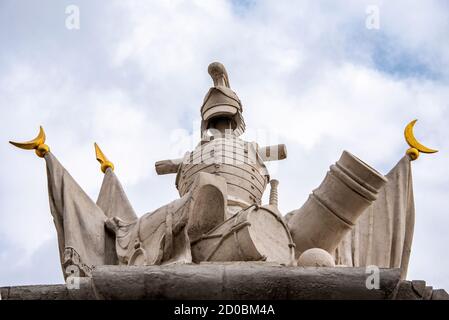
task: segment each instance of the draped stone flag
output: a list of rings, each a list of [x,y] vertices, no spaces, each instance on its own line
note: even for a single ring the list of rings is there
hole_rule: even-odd
[[[52,153],[48,151],[45,155],[47,168],[48,188],[50,207],[58,236],[58,241],[61,263],[65,277],[67,277],[66,268],[73,265],[79,268],[79,275],[82,276],[90,275],[93,266],[107,264],[107,258],[105,252],[107,234],[106,236],[105,222],[107,218],[103,212],[90,198],[82,189]]]
[[[335,255],[336,264],[354,267],[373,265],[386,268],[401,268],[401,278],[405,279],[409,262],[414,226],[415,213],[412,181],[411,162],[409,156],[404,156],[387,175],[388,181],[379,193],[378,199],[362,214],[353,230],[346,235],[336,250]]]

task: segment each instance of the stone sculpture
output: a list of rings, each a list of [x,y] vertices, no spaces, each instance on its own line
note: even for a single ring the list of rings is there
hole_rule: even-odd
[[[394,270],[391,277],[405,279],[410,253],[413,230],[414,212],[410,162],[418,157],[419,152],[432,153],[437,151],[423,146],[414,138],[413,129],[416,120],[407,126],[405,135],[410,147],[406,155],[386,177],[347,151],[343,152],[341,157],[330,169],[320,186],[313,192],[303,206],[285,215],[278,210],[278,181],[270,177],[264,162],[285,159],[287,154],[285,145],[263,146],[239,138],[245,130],[242,104],[236,93],[232,91],[227,73],[223,65],[216,62],[209,65],[208,71],[213,81],[201,107],[201,138],[196,148],[180,159],[158,161],[155,165],[157,174],[176,174],[176,184],[180,198],[140,217],[135,213],[114,171],[114,166],[95,143],[95,150],[104,178],[97,202],[92,201],[59,162],[45,143],[46,138],[42,126],[37,139],[24,143],[10,142],[21,149],[34,149],[37,155],[46,160],[50,206],[57,232],[62,269],[65,277],[71,277],[74,273],[90,283],[102,277],[99,273],[111,270],[127,270],[125,266],[159,266],[168,272],[183,272],[197,265],[199,273],[208,271],[196,264],[219,263],[241,265],[252,260],[255,272],[271,266],[282,266],[287,269],[305,267],[326,267],[327,272],[341,273],[345,276],[361,277],[357,267],[373,265]],[[262,195],[269,183],[271,189],[269,204],[261,204]],[[242,268],[246,274],[252,274],[253,269]],[[92,297],[92,292],[87,289],[85,298]],[[348,267],[347,271],[338,271],[342,265]],[[107,265],[116,265],[118,269],[108,269]],[[391,297],[390,293],[381,296]]]

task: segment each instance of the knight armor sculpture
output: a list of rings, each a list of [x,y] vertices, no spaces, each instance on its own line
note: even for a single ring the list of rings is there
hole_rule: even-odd
[[[201,109],[201,139],[194,150],[186,153],[183,158],[158,161],[155,165],[157,174],[176,174],[176,185],[180,198],[139,217],[134,211],[114,171],[114,166],[95,143],[95,152],[105,177],[97,201],[92,201],[59,162],[45,143],[46,138],[42,126],[38,138],[24,143],[11,142],[21,149],[34,149],[37,155],[46,160],[50,207],[57,232],[61,265],[66,278],[75,268],[81,276],[90,276],[94,267],[102,265],[164,265],[176,263],[197,263],[207,261],[266,261],[284,265],[327,266],[344,265],[353,267],[374,264],[381,267],[400,268],[402,278],[406,275],[410,253],[414,221],[414,212],[410,162],[418,157],[419,152],[431,153],[437,151],[423,146],[413,136],[414,121],[406,127],[405,137],[411,147],[389,174],[383,175],[347,151],[343,152],[341,157],[330,169],[320,186],[312,192],[305,204],[285,215],[278,210],[277,180],[271,179],[264,162],[285,159],[287,154],[285,145],[263,146],[241,139],[245,129],[242,102],[231,88],[226,70],[221,63],[213,62],[207,69],[214,82],[204,99]],[[268,183],[271,187],[269,204],[262,204],[262,198]]]

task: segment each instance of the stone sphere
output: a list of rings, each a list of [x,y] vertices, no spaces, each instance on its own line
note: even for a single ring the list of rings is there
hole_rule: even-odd
[[[298,266],[305,267],[335,267],[335,262],[333,256],[323,249],[319,248],[312,248],[303,252],[298,259]]]

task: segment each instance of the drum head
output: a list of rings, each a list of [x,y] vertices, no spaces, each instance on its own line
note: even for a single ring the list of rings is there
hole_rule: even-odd
[[[276,214],[264,208],[260,208],[252,211],[248,214],[248,221],[252,224],[249,228],[249,232],[254,245],[260,254],[266,256],[266,261],[276,262],[290,264],[292,259],[292,250],[289,245],[291,243],[289,231],[283,223],[279,219]]]

